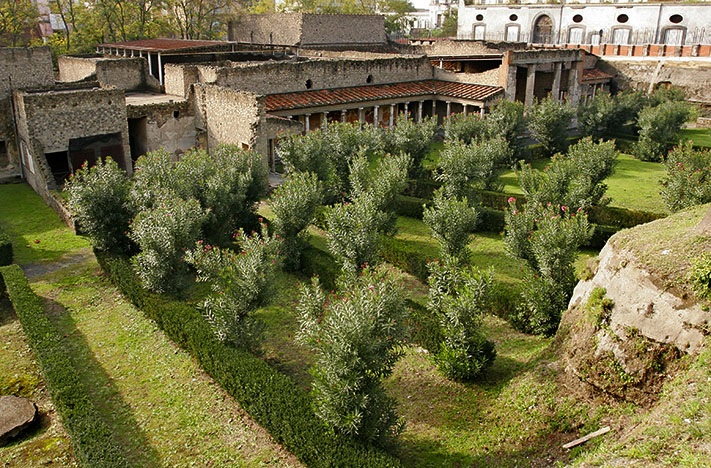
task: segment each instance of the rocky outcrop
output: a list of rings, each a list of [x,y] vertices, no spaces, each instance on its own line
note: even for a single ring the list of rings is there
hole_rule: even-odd
[[[701,208],[619,233],[611,238],[600,253],[596,265],[586,281],[581,281],[576,287],[567,312],[563,316],[558,334],[562,361],[568,374],[583,382],[614,396],[641,404],[655,400],[661,386],[674,371],[680,355],[697,353],[710,330],[711,316],[708,306],[699,303],[685,284],[690,263],[702,252],[711,250],[711,239],[700,221],[707,210]]]

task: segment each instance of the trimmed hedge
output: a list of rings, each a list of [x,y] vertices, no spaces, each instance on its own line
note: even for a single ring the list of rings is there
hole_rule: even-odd
[[[301,271],[305,276],[310,277],[317,275],[322,286],[327,289],[332,290],[336,289],[336,281],[340,273],[339,267],[331,254],[315,247],[310,246],[306,248],[302,253]]]
[[[424,283],[427,283],[429,273],[427,267],[428,261],[433,260],[434,257],[428,256],[417,247],[406,241],[389,237],[386,237],[383,242],[381,250],[381,255],[385,261],[414,276]]]
[[[4,266],[9,265],[13,263],[13,249],[11,241],[8,235],[3,232],[1,227],[0,229],[0,266]]]
[[[656,220],[667,216],[666,214],[627,209],[607,206],[601,207],[593,207],[589,212],[588,217],[590,222],[601,225],[617,227],[618,229],[623,228],[629,228]]]
[[[75,454],[83,467],[127,467],[129,464],[115,441],[114,435],[102,419],[88,395],[87,390],[78,377],[62,337],[46,315],[39,298],[30,288],[24,273],[16,264],[0,268],[0,275],[3,279],[10,299],[25,333],[37,358],[52,399],[70,436]]]
[[[418,219],[422,219],[424,209],[424,205],[430,205],[431,201],[427,199],[411,196],[401,195],[396,198],[395,211],[397,215],[409,217]]]
[[[247,352],[221,343],[216,340],[208,324],[197,309],[182,302],[171,301],[143,289],[135,276],[128,259],[109,255],[103,252],[96,252],[97,257],[104,270],[127,298],[158,324],[171,339],[195,357],[203,369],[239,402],[241,406],[279,442],[308,466],[319,467],[383,467],[400,466],[399,461],[386,453],[374,448],[361,445],[349,439],[333,434],[314,413],[310,396],[287,376],[270,367],[267,363]]]

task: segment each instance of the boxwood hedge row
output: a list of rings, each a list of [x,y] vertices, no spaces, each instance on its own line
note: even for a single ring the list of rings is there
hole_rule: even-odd
[[[308,466],[319,467],[381,467],[400,466],[399,460],[380,450],[361,445],[351,440],[334,434],[314,415],[311,397],[287,376],[270,367],[267,363],[249,353],[218,342],[200,312],[190,305],[150,293],[143,289],[134,274],[128,259],[97,252],[97,257],[103,269],[128,299],[158,324],[171,339],[195,357],[203,369],[239,402],[241,406],[279,442]]]
[[[39,298],[30,288],[24,273],[17,265],[0,267],[0,276],[4,281],[5,287],[24,331],[37,358],[48,389],[56,408],[71,439],[75,455],[84,467],[125,467],[130,466],[117,444],[113,435],[109,428],[104,422],[87,394],[87,389],[78,377],[62,337],[46,315]]]

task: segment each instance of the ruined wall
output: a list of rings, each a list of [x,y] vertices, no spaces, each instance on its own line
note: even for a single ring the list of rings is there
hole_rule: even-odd
[[[370,45],[383,44],[387,42],[384,24],[384,17],[380,15],[327,15],[307,14],[303,16],[301,29],[301,47],[307,47],[337,45]]]
[[[438,68],[434,68],[434,78],[438,80],[461,83],[478,84],[497,86],[499,85],[499,69],[494,69],[479,73],[454,73]]]
[[[229,23],[228,37],[230,41],[261,44],[266,44],[287,45],[291,46],[299,44],[301,40],[302,13],[273,13],[275,14],[251,15],[246,15],[235,21]]]
[[[247,147],[265,156],[265,165],[267,150],[264,99],[252,93],[217,86],[198,84],[195,89],[197,112],[196,126],[207,132],[208,144],[210,148],[220,143],[233,144],[243,147]]]
[[[308,47],[350,45],[356,46],[385,44],[387,40],[385,33],[384,17],[379,15],[335,15],[291,13],[277,13],[260,15],[245,15],[237,21],[231,22],[229,26],[229,40],[250,43]]]
[[[63,56],[58,58],[59,74],[59,81],[66,82],[81,81],[94,76],[102,87],[112,86],[124,90],[133,90],[145,88],[146,84],[147,66],[146,60],[142,58],[105,58],[93,56]]]
[[[689,99],[707,102],[711,102],[711,63],[704,61],[699,61],[680,59],[658,59],[652,58],[623,60],[603,58],[598,63],[598,68],[613,75],[615,84],[622,89],[632,88],[647,91],[650,85],[665,82],[669,82],[684,89]]]
[[[197,131],[195,127],[195,113],[189,101],[182,102],[139,105],[130,105],[127,109],[127,118],[132,119],[146,118],[146,151],[153,151],[162,149],[177,156],[196,146]]]
[[[208,70],[215,72],[216,85],[236,89],[242,89],[257,94],[269,94],[344,87],[431,79],[433,75],[432,67],[427,57],[405,57],[401,58],[366,60],[328,60],[304,61],[285,63],[233,64],[234,67]]]
[[[15,99],[17,106],[16,116],[23,161],[28,180],[37,192],[44,195],[47,190],[55,187],[44,153],[68,151],[72,139],[89,137],[99,135],[120,133],[124,153],[123,166],[130,173],[132,169],[131,165],[125,102],[123,91],[119,90],[96,89],[90,90],[84,89],[69,91],[15,92]]]
[[[15,168],[19,167],[19,161],[12,116],[13,112],[11,98],[13,90],[32,88],[45,88],[54,85],[54,76],[49,48],[45,47],[38,48],[0,48],[0,140],[5,140],[7,153],[4,157],[0,158],[0,167]]]
[[[179,96],[187,98],[190,93],[191,85],[199,81],[198,67],[193,65],[184,65],[166,64],[164,68],[164,80],[165,94]]]

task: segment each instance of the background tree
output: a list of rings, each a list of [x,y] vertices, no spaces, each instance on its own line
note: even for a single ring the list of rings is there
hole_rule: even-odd
[[[431,313],[438,317],[444,338],[435,357],[438,368],[448,378],[460,381],[472,380],[493,363],[496,354],[494,344],[485,339],[481,331],[482,318],[488,306],[493,278],[493,270],[483,273],[472,267],[463,268],[450,258],[445,258],[442,262],[429,262],[429,298],[427,306]]]
[[[510,152],[507,141],[499,138],[480,141],[475,141],[468,145],[459,140],[446,141],[444,147],[440,152],[440,157],[434,179],[441,182],[446,196],[458,198],[471,197],[473,189],[491,189],[496,179],[496,166],[501,162],[510,159]]]
[[[509,161],[503,162],[511,163],[521,158],[524,149],[520,139],[525,129],[526,125],[524,114],[524,106],[521,102],[502,99],[495,104],[486,116],[486,120],[489,132],[489,137],[494,138],[501,138],[507,142],[512,153]]]
[[[666,169],[666,174],[661,183],[663,187],[661,194],[665,204],[671,211],[677,211],[692,206],[711,202],[711,151],[705,150],[694,150],[691,140],[673,149],[668,155],[665,161]]]
[[[169,28],[178,33],[180,38],[185,39],[222,39],[226,37],[227,22],[236,13],[233,9],[234,2],[227,0],[164,0]]]
[[[300,329],[296,338],[315,352],[313,391],[317,415],[336,431],[368,443],[383,444],[401,431],[403,427],[397,416],[394,399],[388,396],[383,387],[382,380],[389,375],[402,352],[406,309],[400,289],[382,270],[366,269],[337,296],[327,298],[315,277],[311,285],[302,287],[298,307]]]
[[[432,142],[437,128],[437,119],[433,117],[425,117],[420,123],[415,123],[412,119],[406,118],[404,114],[400,114],[394,127],[387,129],[384,134],[384,150],[394,155],[402,153],[410,156],[411,160],[408,173],[410,178],[416,178],[420,176],[422,172],[422,162],[427,153]]]
[[[5,0],[0,3],[0,45],[5,46],[14,47],[25,46],[29,45],[32,31],[38,24],[39,14],[37,9],[30,0]]]
[[[574,115],[574,111],[568,104],[559,102],[549,96],[544,99],[536,102],[528,111],[527,120],[528,129],[532,137],[542,145],[547,154],[551,155],[556,153],[565,151],[567,144],[567,130],[571,120]]]

